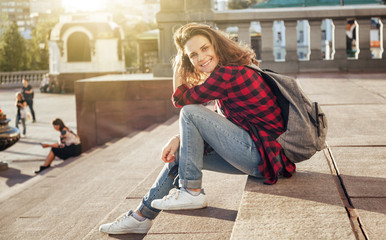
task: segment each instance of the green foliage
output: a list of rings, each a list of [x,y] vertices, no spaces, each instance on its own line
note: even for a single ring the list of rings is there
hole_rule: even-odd
[[[27,41],[27,45],[29,50],[30,60],[30,70],[45,70],[49,68],[49,58],[48,45],[49,35],[51,30],[54,26],[58,20],[52,19],[53,20],[38,22],[31,34],[32,39]]]
[[[118,14],[114,16],[114,21],[120,25],[125,35],[125,40],[123,45],[124,49],[125,59],[125,63],[126,67],[138,67],[138,58],[136,36],[144,32],[157,28],[156,24],[143,21],[144,20],[133,20],[129,21],[125,20],[123,15],[118,15]]]
[[[8,22],[8,24],[5,24],[5,30],[2,36],[0,47],[0,57],[1,55],[0,64],[0,71],[21,71],[28,70],[28,60],[26,48],[26,44],[24,39],[18,31],[17,26],[15,22]]]
[[[18,31],[17,25],[13,22],[8,21],[7,19],[3,19],[0,46],[0,71],[15,71],[38,70],[47,70],[49,66],[48,42],[50,30],[56,24],[57,20],[55,19],[38,22],[31,33],[31,39],[24,39],[22,35]]]
[[[262,2],[262,0],[229,0],[228,3],[228,8],[231,9],[243,9],[248,8],[256,4],[257,3]]]

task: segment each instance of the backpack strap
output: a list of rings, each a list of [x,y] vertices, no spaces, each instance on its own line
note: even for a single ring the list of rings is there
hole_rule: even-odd
[[[282,93],[277,85],[276,81],[270,76],[270,73],[275,73],[274,71],[267,69],[262,69],[258,66],[252,63],[253,64],[245,65],[248,67],[255,70],[260,74],[264,81],[268,84],[272,91],[275,96],[276,96],[278,104],[282,112],[282,116],[284,121],[284,125],[286,129],[287,127],[289,112],[289,102]]]

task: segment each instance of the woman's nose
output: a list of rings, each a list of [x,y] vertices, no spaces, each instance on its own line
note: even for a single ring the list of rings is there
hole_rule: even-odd
[[[197,56],[198,61],[201,61],[203,57],[202,54],[203,53],[198,53]]]

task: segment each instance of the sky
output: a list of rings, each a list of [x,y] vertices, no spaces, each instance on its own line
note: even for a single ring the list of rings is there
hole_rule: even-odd
[[[106,5],[107,0],[61,0],[64,8],[68,11],[74,12],[77,11],[95,11],[103,9],[107,6]]]

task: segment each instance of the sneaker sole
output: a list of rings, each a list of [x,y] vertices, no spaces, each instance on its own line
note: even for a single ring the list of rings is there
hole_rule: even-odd
[[[100,232],[108,234],[146,234],[148,231],[148,229],[137,229],[135,230],[119,231],[112,231],[108,232],[102,231],[100,229]]]
[[[160,208],[152,205],[152,207],[153,207],[160,210],[190,210],[206,208],[207,207],[207,203],[203,203],[205,204],[197,205],[191,205],[175,206],[171,206],[163,208]]]

